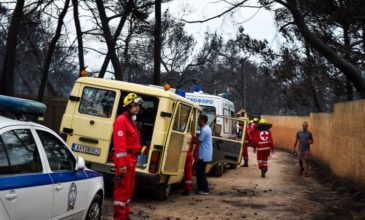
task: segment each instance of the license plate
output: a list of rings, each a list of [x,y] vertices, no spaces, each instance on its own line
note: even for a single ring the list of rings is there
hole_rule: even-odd
[[[79,152],[89,154],[99,156],[101,152],[101,149],[96,147],[86,146],[81,145],[77,144],[72,144],[72,151],[77,152]]]

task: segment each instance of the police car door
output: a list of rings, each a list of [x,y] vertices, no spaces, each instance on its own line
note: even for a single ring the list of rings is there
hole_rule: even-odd
[[[29,127],[18,127],[8,127],[0,131],[0,213],[0,219],[5,219],[9,218],[14,220],[29,219],[39,220],[46,219],[51,219],[53,199],[53,183],[47,171],[45,158],[39,145],[37,146],[36,142]],[[6,211],[2,208],[1,205],[5,207]]]
[[[221,116],[217,115],[215,119],[210,126],[212,130],[213,146],[213,159],[211,163],[224,162],[235,164],[239,164],[241,160],[241,157],[243,150],[244,139],[246,126],[246,122],[240,121],[243,123],[242,138],[237,137],[237,126],[239,122],[238,118],[233,118],[225,116]]]
[[[87,201],[89,200],[87,178],[86,173],[82,170],[75,170],[76,164],[76,159],[69,150],[64,142],[50,132],[42,129],[37,129],[36,132],[42,145],[48,160],[49,166],[51,171],[50,175],[54,183],[54,187],[53,191],[54,195],[53,209],[52,216],[56,219],[60,218],[65,219],[81,219],[85,212],[87,212],[88,206]]]
[[[173,117],[171,122],[166,140],[165,148],[163,157],[162,170],[163,174],[173,175],[177,175],[184,172],[184,166],[186,159],[186,155],[189,148],[190,139],[190,135],[188,131],[188,128],[192,110],[192,107],[182,103],[178,102],[176,105]]]

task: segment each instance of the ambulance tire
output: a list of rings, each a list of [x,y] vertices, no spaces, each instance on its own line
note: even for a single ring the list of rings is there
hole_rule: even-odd
[[[237,168],[237,164],[230,164],[229,168],[232,169],[236,169]]]
[[[157,184],[159,185],[156,185],[154,192],[154,198],[158,201],[166,201],[166,200],[168,197],[170,193],[171,185],[161,184]]]
[[[91,203],[85,218],[85,220],[99,220],[101,219],[102,209],[102,199],[100,195],[98,194],[96,194],[92,202]]]
[[[223,163],[216,165],[214,168],[214,176],[219,177],[221,177],[223,174],[224,168],[224,164]]]

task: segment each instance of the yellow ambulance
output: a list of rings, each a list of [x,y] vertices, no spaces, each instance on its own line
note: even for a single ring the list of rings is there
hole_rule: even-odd
[[[172,184],[179,183],[183,180],[187,152],[189,148],[191,134],[196,134],[198,117],[202,110],[199,106],[179,95],[149,86],[119,81],[86,77],[82,77],[77,80],[70,95],[66,110],[62,120],[60,132],[67,135],[67,144],[74,153],[83,157],[90,168],[106,174],[114,174],[115,170],[113,162],[113,123],[116,117],[124,112],[123,99],[128,93],[133,92],[142,97],[144,101],[141,107],[141,112],[137,117],[136,124],[141,134],[141,140],[143,147],[142,151],[138,158],[136,173],[136,183],[137,187],[152,189],[157,200],[165,200],[169,194]],[[220,146],[225,139],[218,141]]]

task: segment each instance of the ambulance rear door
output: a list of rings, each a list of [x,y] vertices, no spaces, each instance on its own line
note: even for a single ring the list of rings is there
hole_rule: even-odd
[[[210,124],[212,131],[213,153],[213,157],[212,164],[220,162],[223,162],[235,164],[239,164],[240,163],[243,151],[244,137],[246,126],[246,121],[241,121],[235,118],[224,116],[217,115],[215,120]],[[239,122],[243,123],[243,129],[242,134],[243,134],[242,138],[237,137],[238,130],[239,126]],[[217,121],[225,121],[224,125],[217,123]],[[224,137],[222,137],[222,133],[226,133]],[[229,124],[230,128],[225,127]]]
[[[83,157],[87,161],[99,163],[103,164],[106,163],[112,138],[113,125],[117,112],[121,90],[85,84],[81,84],[80,89],[80,97],[78,98],[76,108],[73,115],[73,118],[67,141],[68,145],[75,154]]]
[[[192,106],[186,104],[181,102],[177,102],[174,109],[174,113],[171,122],[167,136],[165,144],[165,148],[163,152],[161,171],[163,174],[172,175],[177,175],[184,172],[184,166],[186,159],[186,154],[189,149],[190,139],[190,134],[188,131],[189,124],[192,112]]]

